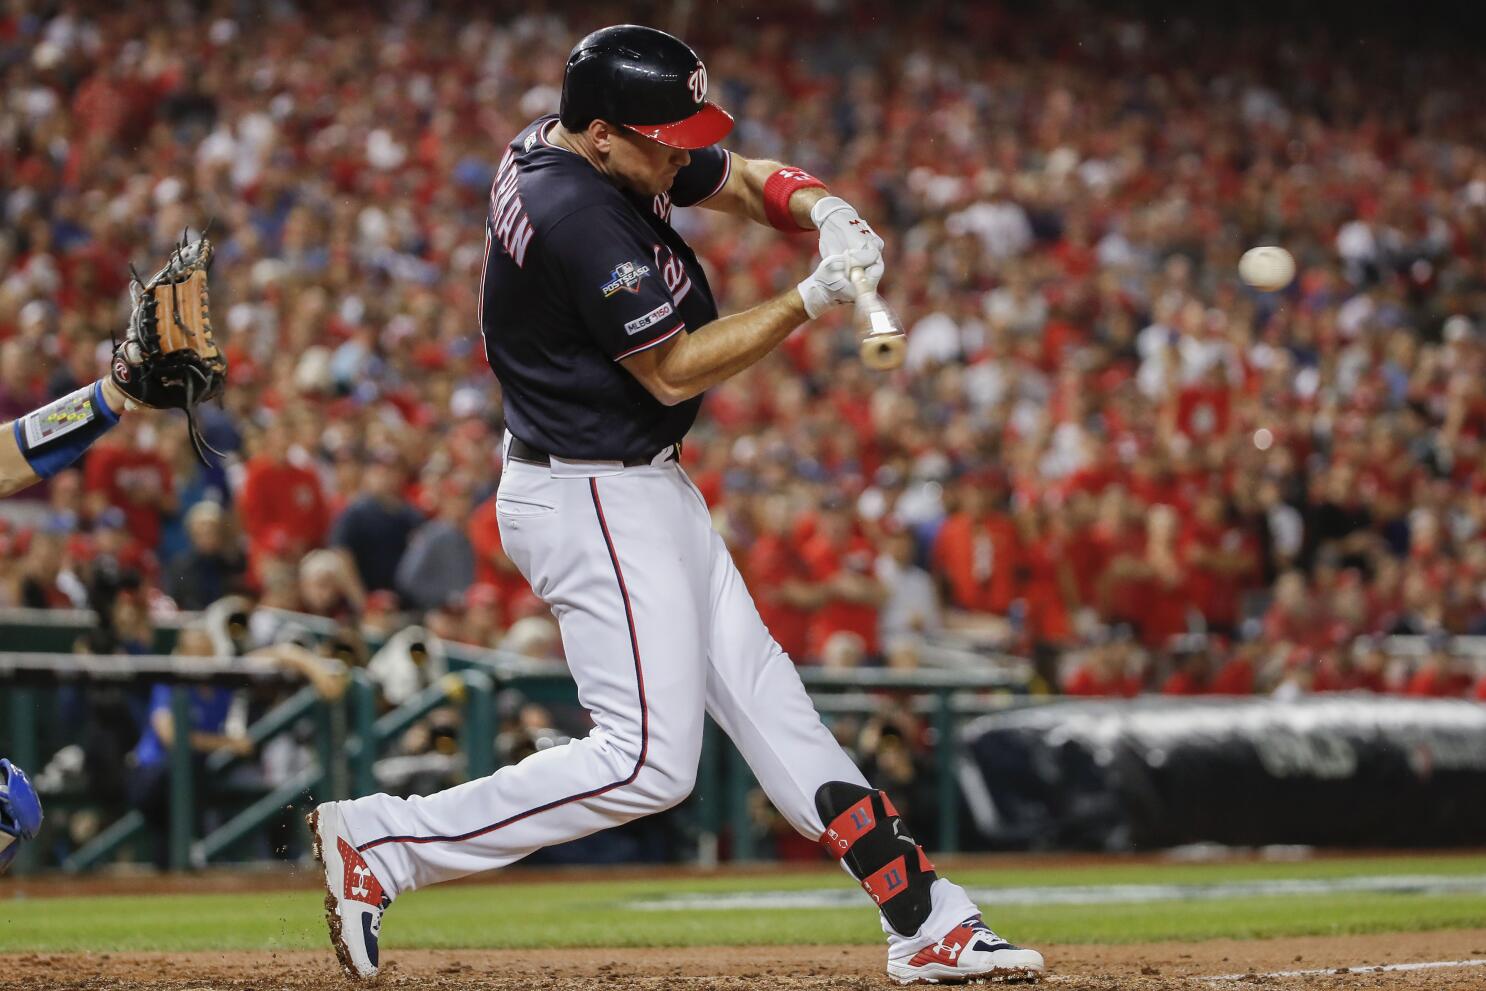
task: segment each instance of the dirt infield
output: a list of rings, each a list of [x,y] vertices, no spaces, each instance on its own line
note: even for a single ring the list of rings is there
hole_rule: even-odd
[[[1102,946],[1070,945],[1044,947],[1053,974],[1044,986],[1059,991],[1218,991],[1224,988],[1324,991],[1379,989],[1462,991],[1486,988],[1486,966],[1377,970],[1398,965],[1486,960],[1486,929],[1416,934]],[[597,987],[619,991],[754,991],[758,989],[867,991],[891,986],[883,974],[883,950],[876,947],[791,946],[666,949],[609,949],[529,951],[389,951],[377,987],[426,991],[581,991]],[[354,987],[339,976],[328,947],[324,952],[145,954],[27,954],[0,956],[0,988],[4,991],[270,991]],[[1316,972],[1276,977],[1277,972]]]

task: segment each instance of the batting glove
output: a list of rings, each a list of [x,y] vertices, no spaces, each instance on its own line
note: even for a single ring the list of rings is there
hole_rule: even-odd
[[[884,272],[880,255],[885,243],[850,204],[837,196],[826,196],[817,201],[811,208],[811,219],[820,232],[818,249],[822,258],[848,251],[871,249],[877,253],[877,260],[867,267],[868,284],[874,289]]]
[[[858,290],[850,275],[852,269],[860,268],[870,272],[873,265],[881,268],[880,252],[875,248],[864,247],[853,252],[841,252],[825,258],[813,273],[797,286],[809,317],[814,320],[831,307],[852,302],[857,298]],[[875,287],[875,280],[869,276],[868,284]]]

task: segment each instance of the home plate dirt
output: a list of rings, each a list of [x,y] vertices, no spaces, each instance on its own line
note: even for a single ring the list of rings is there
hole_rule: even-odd
[[[1043,947],[1051,967],[1048,991],[1215,991],[1252,988],[1357,991],[1364,989],[1426,989],[1430,991],[1478,991],[1486,986],[1486,929],[1413,934],[1109,945],[1056,945]],[[787,946],[781,947],[646,948],[531,951],[388,950],[378,988],[438,991],[526,991],[533,988],[584,991],[597,987],[627,991],[727,991],[831,989],[858,990],[888,988],[882,948],[859,946]],[[354,986],[340,977],[328,948],[324,951],[163,954],[0,954],[0,988],[4,991],[293,991]],[[1435,965],[1411,969],[1381,969],[1413,964]]]

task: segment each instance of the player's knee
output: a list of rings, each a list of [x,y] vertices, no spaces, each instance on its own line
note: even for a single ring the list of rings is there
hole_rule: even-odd
[[[661,812],[676,806],[686,799],[694,789],[696,777],[696,767],[688,769],[673,767],[648,767],[642,771],[636,784],[650,812]]]
[[[657,812],[673,807],[689,796],[695,787],[700,757],[700,738],[668,739],[663,736],[650,738],[643,765],[634,784],[650,811]]]

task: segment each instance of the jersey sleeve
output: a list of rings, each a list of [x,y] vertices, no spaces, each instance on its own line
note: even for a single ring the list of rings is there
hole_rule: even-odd
[[[643,221],[624,205],[589,207],[564,219],[550,233],[547,247],[563,276],[562,280],[583,324],[595,343],[613,360],[620,361],[667,341],[685,329],[661,269],[655,237]]]
[[[718,145],[692,151],[690,164],[678,171],[670,190],[671,201],[675,206],[684,207],[697,205],[714,195],[725,185],[730,175],[732,166],[732,156]]]

